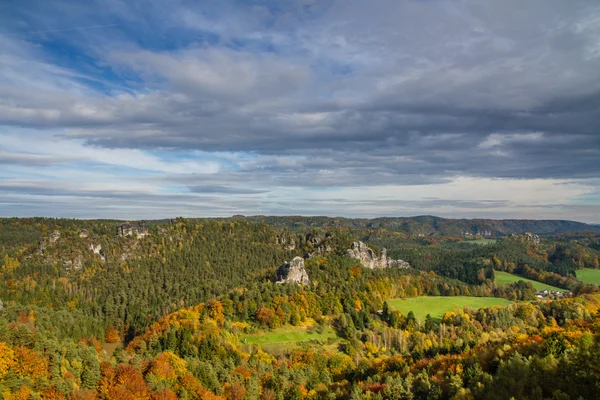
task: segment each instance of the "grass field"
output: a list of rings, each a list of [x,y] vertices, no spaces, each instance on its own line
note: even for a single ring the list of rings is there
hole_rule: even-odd
[[[407,315],[411,310],[416,318],[424,321],[427,314],[430,314],[434,320],[441,320],[444,313],[456,309],[463,309],[466,305],[476,309],[483,307],[498,306],[506,306],[512,302],[501,298],[483,297],[451,296],[423,296],[419,297],[402,299],[393,299],[386,301],[391,309],[400,311],[403,315]]]
[[[245,338],[245,344],[258,344],[262,345],[267,344],[277,344],[281,343],[290,344],[314,340],[323,341],[337,337],[335,332],[332,327],[327,327],[321,334],[317,333],[314,329],[310,329],[305,327],[291,327],[287,326],[264,332],[241,337],[243,342]]]
[[[107,343],[103,344],[103,348],[106,352],[109,358],[113,356],[114,353],[118,346],[122,346],[122,343],[120,342],[116,343]]]
[[[600,285],[600,270],[596,269],[581,269],[583,270],[578,270],[576,271],[576,275],[577,279],[578,279],[584,283],[589,284],[595,284]]]
[[[468,240],[467,243],[471,243],[483,245],[489,244],[493,244],[497,242],[497,239],[477,239],[475,240]]]
[[[560,288],[529,279],[501,271],[495,271],[495,280],[498,285],[501,286],[507,285],[516,282],[521,281],[530,282],[536,290],[548,290],[565,292],[568,290]]]

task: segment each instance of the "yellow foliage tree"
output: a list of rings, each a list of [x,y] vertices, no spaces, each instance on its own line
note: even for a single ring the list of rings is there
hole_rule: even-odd
[[[8,370],[12,368],[15,362],[15,358],[14,351],[3,342],[0,342],[0,379],[4,377],[8,371]]]

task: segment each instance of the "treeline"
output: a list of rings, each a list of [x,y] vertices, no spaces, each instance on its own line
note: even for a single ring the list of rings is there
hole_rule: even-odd
[[[344,227],[342,228],[385,230],[400,232],[410,235],[433,235],[444,236],[463,235],[465,231],[474,234],[478,232],[489,231],[494,237],[531,232],[538,234],[545,234],[579,232],[600,232],[600,227],[573,221],[549,220],[501,220],[479,219],[450,219],[431,216],[423,216],[399,218],[391,217],[373,218],[375,219],[329,217],[319,216],[314,217],[296,216],[235,216],[231,219],[244,220],[265,223],[280,228],[287,228],[299,231],[304,231],[314,226],[325,227]]]

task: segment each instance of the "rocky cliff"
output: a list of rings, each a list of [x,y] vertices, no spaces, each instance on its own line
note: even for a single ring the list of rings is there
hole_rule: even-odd
[[[123,237],[136,235],[137,238],[142,238],[148,235],[149,231],[147,226],[143,223],[139,223],[135,224],[127,222],[117,227],[117,235]]]
[[[296,247],[296,242],[294,236],[290,234],[284,234],[276,237],[276,244],[284,247],[285,248],[289,250],[294,250]]]
[[[387,249],[383,249],[380,256],[377,256],[373,250],[361,241],[357,242],[353,242],[351,249],[348,249],[346,255],[350,257],[361,261],[364,266],[369,269],[384,268],[410,268],[410,264],[408,262],[401,260],[389,259],[387,256]]]
[[[279,266],[276,273],[276,283],[294,283],[309,284],[310,280],[304,266],[304,259],[301,257],[295,257],[292,261],[288,263],[286,262]]]
[[[100,244],[94,245],[96,244],[90,243],[89,248],[93,253],[98,255],[102,261],[106,261],[106,259],[104,253]]]

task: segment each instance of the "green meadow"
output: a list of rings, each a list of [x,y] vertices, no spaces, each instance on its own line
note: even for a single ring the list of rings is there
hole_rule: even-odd
[[[314,328],[286,326],[272,330],[240,336],[242,343],[250,345],[259,345],[266,350],[279,350],[292,347],[304,343],[315,341],[322,345],[331,344],[339,339],[331,326],[326,327],[321,334]]]
[[[403,315],[407,315],[411,310],[417,319],[424,320],[427,314],[430,314],[433,319],[440,320],[445,312],[451,311],[455,309],[462,309],[467,306],[477,309],[482,307],[499,306],[505,306],[512,303],[508,300],[500,298],[486,297],[450,296],[423,296],[419,297],[395,299],[388,300],[387,303],[392,310],[400,311]]]
[[[548,290],[565,292],[568,290],[549,285],[541,282],[536,281],[501,271],[495,271],[495,280],[498,285],[502,286],[514,283],[520,281],[530,282],[536,290]]]
[[[595,284],[600,285],[600,270],[596,269],[581,269],[583,270],[578,270],[576,271],[576,275],[577,279],[578,279],[584,283],[589,284]]]

